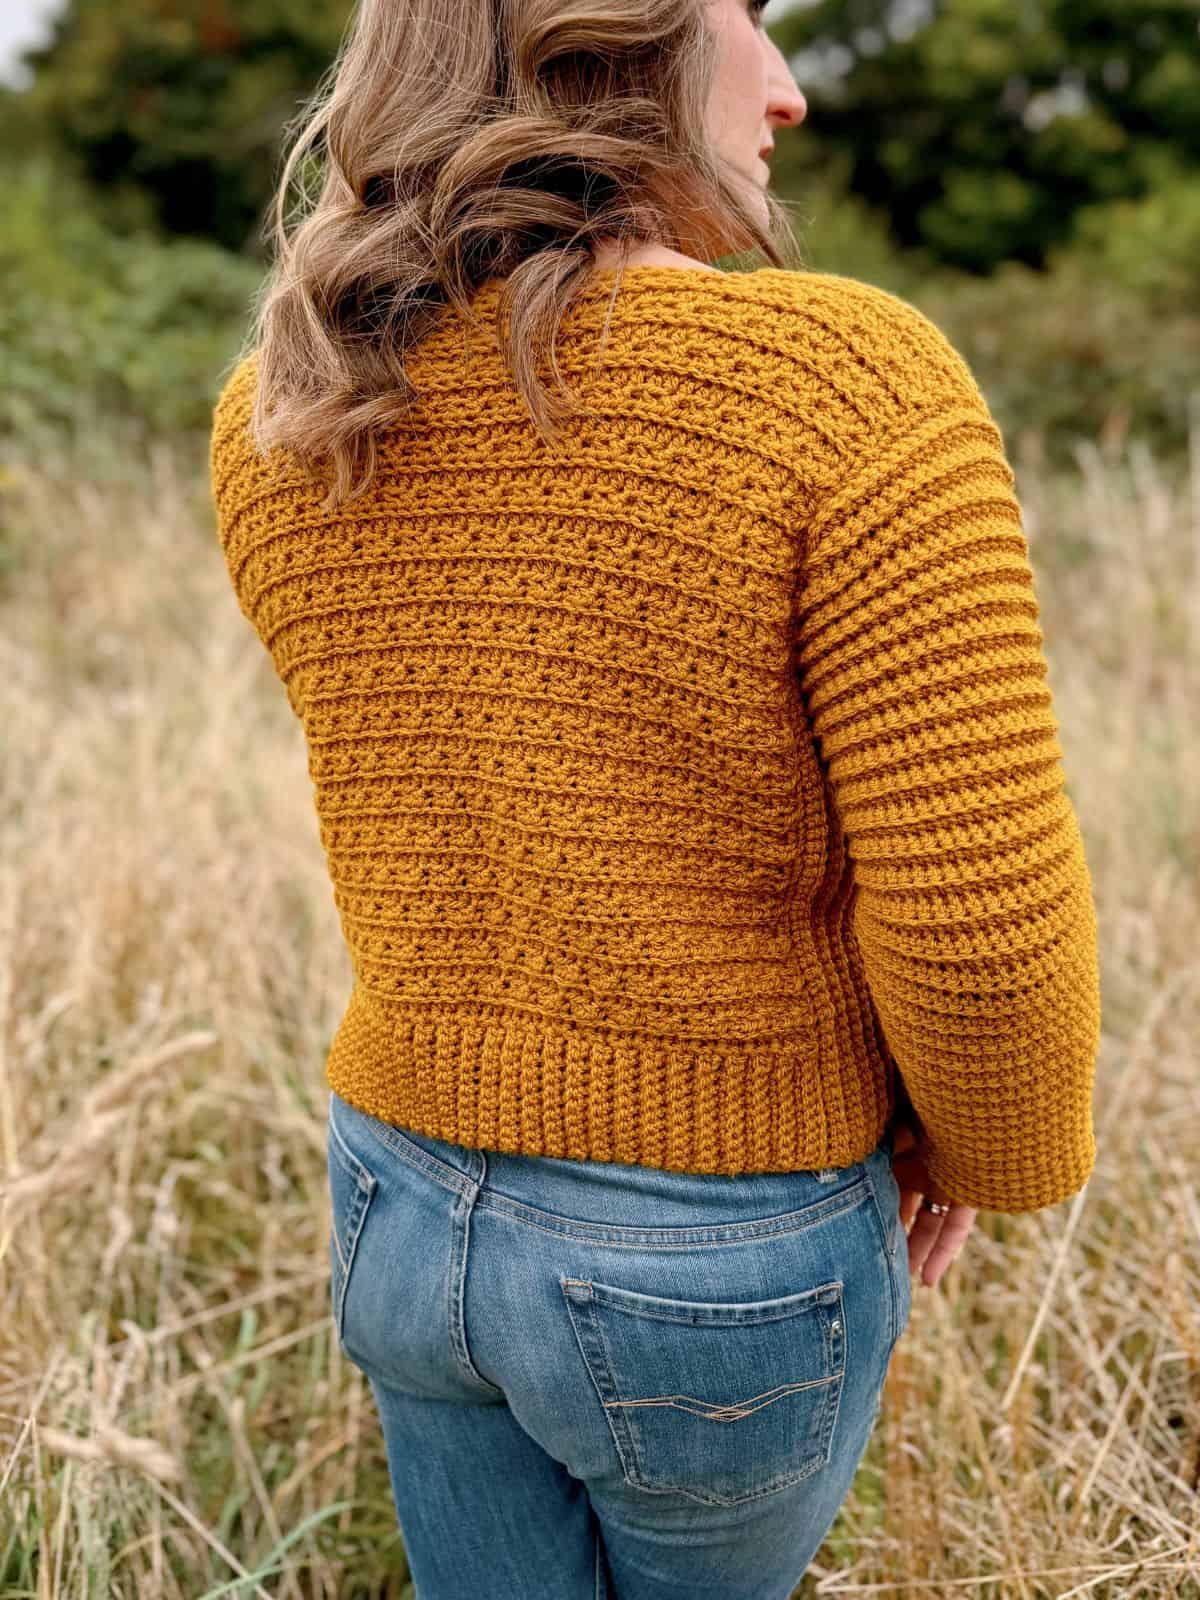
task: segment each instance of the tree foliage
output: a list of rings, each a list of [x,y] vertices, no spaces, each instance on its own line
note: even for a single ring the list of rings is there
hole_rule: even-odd
[[[822,0],[784,15],[770,31],[792,62],[810,109],[800,133],[805,167],[819,167],[832,148],[846,157],[849,189],[886,215],[898,246],[927,248],[942,262],[982,273],[1007,260],[1041,267],[1053,249],[1072,239],[1079,219],[1090,213],[1094,238],[1097,208],[1147,199],[1163,184],[1195,183],[1200,175],[1200,18],[1195,0],[937,0],[927,21],[913,21],[914,7],[889,0]],[[1191,247],[1200,254],[1200,234],[1189,232]]]
[[[173,233],[201,235],[231,248],[258,252],[263,215],[277,170],[281,129],[328,70],[351,12],[346,0],[68,0],[46,46],[25,54],[35,76],[27,94],[30,112],[50,127],[90,181],[106,190],[139,191],[148,199],[156,221]]]

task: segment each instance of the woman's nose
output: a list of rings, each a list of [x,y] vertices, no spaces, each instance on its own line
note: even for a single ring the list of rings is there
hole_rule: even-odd
[[[792,84],[789,91],[780,95],[772,107],[772,114],[785,125],[799,126],[807,114],[807,103],[803,94],[798,87]]]
[[[793,76],[786,60],[778,46],[774,46],[771,72],[769,77],[767,117],[774,124],[798,127],[807,115],[807,102]]]

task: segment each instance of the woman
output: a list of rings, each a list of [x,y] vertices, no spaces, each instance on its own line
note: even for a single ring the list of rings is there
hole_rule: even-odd
[[[275,215],[278,256],[253,335],[214,412],[211,479],[230,578],[303,724],[320,827],[355,984],[328,1056],[332,1303],[341,1349],[368,1376],[382,1422],[397,1510],[420,1600],[467,1596],[784,1599],[829,1531],[870,1438],[890,1356],[911,1312],[910,1270],[936,1284],[983,1206],[1015,1213],[1052,1205],[1083,1187],[1095,1161],[1090,1102],[1100,1003],[1090,878],[1063,778],[1027,549],[1000,434],[963,360],[915,307],[866,283],[788,266],[788,216],[765,185],[774,129],[801,122],[806,104],[751,0],[581,0],[577,8],[363,0],[328,89],[292,148]],[[320,145],[324,184],[289,233],[282,195]],[[715,260],[748,248],[770,265],[726,273]]]

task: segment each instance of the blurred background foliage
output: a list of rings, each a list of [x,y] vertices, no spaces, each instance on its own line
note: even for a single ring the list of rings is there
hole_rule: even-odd
[[[1200,20],[1194,0],[824,0],[777,10],[764,20],[794,69],[810,108],[802,128],[778,132],[773,187],[790,202],[809,265],[879,283],[929,311],[971,363],[1014,451],[1067,460],[1082,437],[1112,449],[1141,436],[1165,459],[1184,452],[1200,386]],[[12,438],[125,411],[155,429],[206,429],[220,380],[243,336],[266,261],[262,224],[280,166],[282,129],[331,67],[352,10],[345,0],[66,0],[46,46],[25,53],[29,87],[0,92],[0,174],[3,178],[0,432]]]

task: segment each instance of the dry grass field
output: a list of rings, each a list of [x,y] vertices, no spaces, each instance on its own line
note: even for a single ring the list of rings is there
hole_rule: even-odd
[[[208,499],[203,442],[170,448],[99,428],[76,455],[24,448],[0,463],[0,1584],[5,1600],[411,1597],[368,1388],[338,1351],[328,1307],[323,1059],[351,977],[321,853],[300,728],[227,584]],[[1167,467],[1139,448],[1083,448],[1066,477],[1016,463],[1070,788],[1083,828],[1101,922],[1104,1031],[1096,1094],[1099,1164],[1085,1192],[1055,1209],[1018,1218],[982,1213],[964,1254],[934,1291],[915,1287],[912,1321],[893,1362],[880,1422],[849,1500],[796,1595],[1200,1600],[1200,773],[1200,415],[1188,465]]]

